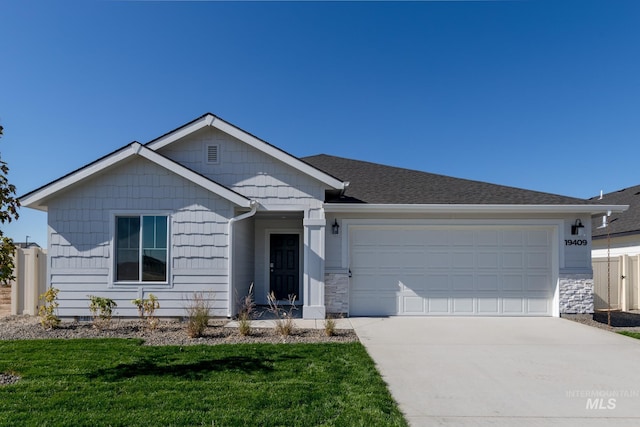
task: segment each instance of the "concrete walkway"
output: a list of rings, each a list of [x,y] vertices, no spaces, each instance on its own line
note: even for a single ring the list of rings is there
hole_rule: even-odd
[[[396,318],[353,318],[349,319],[360,339],[376,363],[397,402],[412,426],[640,426],[640,341],[560,318]]]

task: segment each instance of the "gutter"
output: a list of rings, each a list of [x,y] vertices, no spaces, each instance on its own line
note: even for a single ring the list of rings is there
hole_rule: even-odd
[[[237,222],[253,216],[257,212],[258,204],[255,200],[251,200],[250,203],[251,210],[250,211],[237,216],[230,219],[228,225],[229,225],[228,238],[228,303],[227,316],[231,317],[233,313],[233,307],[235,302],[233,292],[232,272],[233,262],[233,225]]]
[[[609,212],[623,212],[628,209],[629,205],[515,205],[504,204],[498,205],[476,204],[377,204],[355,203],[324,203],[325,212],[340,213],[575,213],[582,213],[594,215]]]

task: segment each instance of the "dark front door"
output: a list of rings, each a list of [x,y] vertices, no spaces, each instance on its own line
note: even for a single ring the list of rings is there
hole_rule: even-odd
[[[295,234],[272,234],[270,237],[270,289],[275,295],[278,300],[285,300],[289,298],[289,295],[296,295],[296,300],[299,300],[299,274],[300,270],[299,261],[299,235]]]

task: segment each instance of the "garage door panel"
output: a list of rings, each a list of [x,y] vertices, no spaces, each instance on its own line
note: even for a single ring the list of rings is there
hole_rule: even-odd
[[[506,291],[525,291],[524,274],[504,274],[501,282],[503,283],[502,289]]]
[[[450,313],[449,304],[449,298],[443,297],[437,298],[439,297],[427,298],[427,306],[426,306],[428,314],[439,314],[441,315]]]
[[[506,269],[523,269],[524,265],[523,254],[522,252],[514,252],[511,251],[502,253],[502,267]]]
[[[424,314],[425,310],[424,303],[424,298],[417,296],[402,296],[403,303],[404,313],[409,314]]]
[[[502,297],[503,307],[503,313],[507,314],[516,315],[524,314],[524,302],[522,297]]]
[[[477,291],[498,291],[500,287],[499,285],[500,279],[498,274],[480,274],[476,276],[477,284]]]
[[[477,314],[486,315],[498,315],[500,307],[499,298],[497,297],[478,297],[477,300]]]
[[[390,226],[382,230],[370,227],[352,227],[350,234],[350,267],[352,272],[350,298],[350,315],[363,315],[551,315],[553,301],[551,262],[551,228],[520,230],[490,226],[466,227],[436,227],[432,226],[395,229]]]
[[[477,253],[477,264],[478,268],[483,269],[499,269],[500,258],[498,252],[493,250],[489,250],[491,251]]]
[[[455,252],[451,254],[452,258],[452,266],[458,269],[470,269],[474,268],[474,252]]]
[[[463,298],[456,298],[452,300],[453,314],[458,315],[467,315],[474,314],[475,310],[474,309],[474,298],[467,297],[467,298],[461,297]]]
[[[425,290],[430,291],[448,291],[450,288],[450,276],[447,274],[426,274],[425,281]]]
[[[470,274],[454,274],[450,277],[452,277],[452,287],[454,291],[474,291],[474,275]]]
[[[430,269],[433,268],[450,268],[452,264],[452,259],[449,252],[428,252],[426,255],[425,264],[424,262],[425,267]]]

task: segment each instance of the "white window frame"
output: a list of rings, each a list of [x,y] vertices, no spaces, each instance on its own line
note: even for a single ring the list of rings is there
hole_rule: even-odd
[[[170,287],[171,283],[170,276],[171,278],[171,229],[172,217],[170,212],[164,211],[139,211],[117,211],[111,212],[110,230],[111,240],[111,252],[112,256],[109,282],[112,287],[129,287],[133,286]],[[163,216],[167,218],[167,242],[166,277],[166,281],[142,281],[142,270],[139,271],[139,280],[135,281],[117,281],[117,259],[116,255],[117,249],[117,219],[120,217],[136,217],[140,218],[141,229],[139,239],[139,250],[142,246],[142,226],[143,222],[142,218],[146,216]],[[139,269],[142,269],[142,261],[140,261]],[[142,251],[139,252],[141,257]]]

